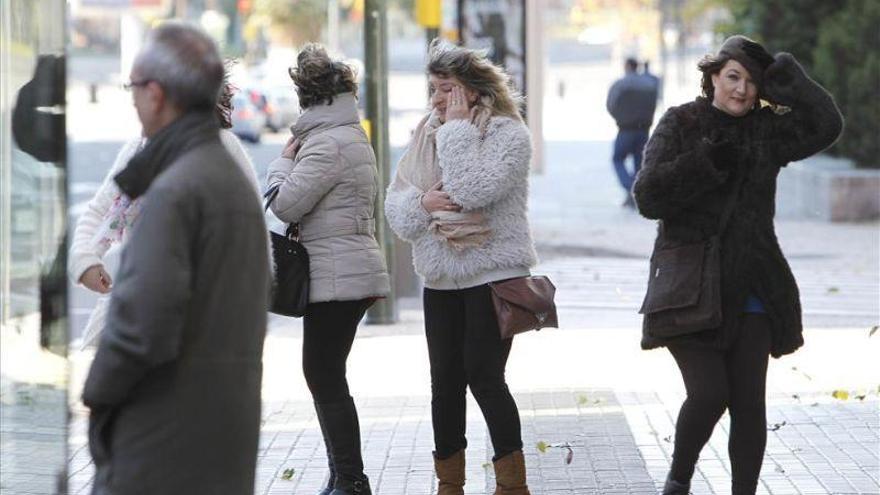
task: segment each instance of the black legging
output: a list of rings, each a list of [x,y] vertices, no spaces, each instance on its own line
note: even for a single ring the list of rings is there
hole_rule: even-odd
[[[671,475],[676,481],[687,482],[692,478],[700,452],[711,436],[715,425],[726,408],[730,413],[730,431],[728,447],[732,470],[732,491],[734,495],[753,494],[756,489],[765,449],[767,436],[765,395],[767,366],[771,344],[771,330],[769,318],[763,314],[745,314],[739,332],[730,349],[723,351],[670,344],[669,348],[681,371],[688,396],[681,408],[677,422]]]
[[[522,448],[521,428],[518,410],[505,382],[505,367],[513,340],[501,340],[488,285],[458,290],[440,290],[424,289],[425,322],[431,372],[432,392],[432,420],[437,458],[444,459],[466,447],[466,389],[468,385],[483,413],[494,449],[496,460]]]
[[[303,324],[304,328],[302,363],[305,379],[315,402],[323,404],[349,399],[349,392],[346,376],[346,361],[351,349],[358,325],[373,299],[366,299],[354,301],[335,301],[308,304]]]

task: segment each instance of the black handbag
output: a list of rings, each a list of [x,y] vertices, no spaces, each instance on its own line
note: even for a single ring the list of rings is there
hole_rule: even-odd
[[[304,316],[309,300],[310,270],[308,253],[304,246],[299,242],[299,233],[298,224],[288,224],[284,235],[270,231],[272,252],[274,263],[274,278],[270,302],[270,312],[284,316],[299,317]],[[274,185],[264,194],[265,204],[266,211],[278,194],[280,185]]]
[[[649,278],[647,291],[639,313],[644,315],[643,326],[647,333],[654,337],[669,338],[719,327],[723,321],[721,287],[721,237],[727,226],[740,191],[745,174],[743,174],[722,211],[718,233],[702,242],[655,250],[651,257]]]

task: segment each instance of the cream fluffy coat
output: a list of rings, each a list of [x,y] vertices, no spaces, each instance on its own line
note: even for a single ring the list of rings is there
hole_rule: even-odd
[[[429,231],[430,216],[420,204],[421,192],[417,188],[394,185],[389,188],[385,203],[386,216],[393,230],[413,247],[413,262],[416,272],[423,277],[427,287],[447,286],[450,281],[457,289],[494,280],[493,274],[525,274],[537,261],[527,217],[529,165],[532,151],[528,128],[520,121],[505,117],[491,117],[484,137],[477,127],[464,119],[446,122],[437,132],[437,153],[442,171],[443,189],[466,212],[478,212],[484,214],[492,232],[489,240],[482,246],[459,251],[451,247],[445,240]]]

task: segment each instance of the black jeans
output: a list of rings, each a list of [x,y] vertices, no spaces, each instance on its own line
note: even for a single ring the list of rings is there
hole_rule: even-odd
[[[505,368],[513,339],[501,340],[488,284],[459,290],[424,290],[425,323],[431,371],[432,393],[432,417],[436,455],[439,459],[445,459],[466,447],[466,388],[469,387],[481,409],[489,430],[496,460],[512,452],[522,449],[521,428],[517,406],[505,382]]]
[[[677,422],[671,475],[677,481],[686,482],[691,479],[700,452],[711,436],[715,425],[725,410],[729,409],[730,417],[729,454],[731,462],[733,495],[753,494],[756,489],[765,449],[767,436],[765,395],[767,369],[771,344],[771,322],[765,314],[745,314],[737,337],[731,348],[725,351],[674,345],[668,346],[681,371],[688,397],[681,407]]]
[[[354,301],[335,301],[308,304],[304,319],[304,329],[302,363],[305,379],[315,402],[320,403],[329,403],[348,399],[350,395],[346,378],[346,361],[351,349],[358,325],[366,311],[372,303],[373,298]]]

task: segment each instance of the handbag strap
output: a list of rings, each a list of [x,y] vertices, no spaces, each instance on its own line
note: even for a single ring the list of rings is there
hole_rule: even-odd
[[[267,189],[263,195],[264,203],[264,212],[268,210],[271,204],[276,198],[280,190],[281,183],[275,183]]]
[[[282,183],[276,183],[269,187],[263,195],[265,201],[264,206],[264,212],[268,211],[271,204],[277,197]],[[286,237],[292,240],[299,242],[300,238],[299,223],[288,223],[286,230]]]

